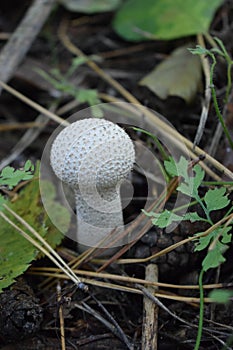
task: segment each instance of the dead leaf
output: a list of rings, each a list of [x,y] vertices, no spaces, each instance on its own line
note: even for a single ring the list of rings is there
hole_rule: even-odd
[[[190,53],[190,52],[186,49],[192,45],[187,46],[183,46],[173,51],[171,55],[161,63],[152,71],[141,80],[138,84],[145,86],[157,95],[160,99],[165,99],[169,96],[177,96],[182,98],[189,104],[195,96],[199,87],[201,83],[201,78],[202,74],[201,69],[201,62],[199,57]]]

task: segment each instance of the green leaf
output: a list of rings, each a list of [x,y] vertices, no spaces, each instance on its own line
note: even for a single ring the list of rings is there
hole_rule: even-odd
[[[196,164],[193,168],[194,174],[195,172],[194,179],[193,183],[194,189],[196,192],[196,193],[198,192],[198,188],[199,188],[204,178],[205,174],[205,173],[199,164]]]
[[[189,0],[184,1],[182,0],[143,0],[128,0],[123,3],[116,15],[113,24],[114,28],[118,34],[122,36],[126,39],[135,41],[152,39],[169,40],[207,32],[216,10],[223,2],[223,0],[214,0],[210,1],[196,0],[197,1]]]
[[[198,195],[198,191],[199,187],[200,186],[205,175],[204,171],[201,168],[197,163],[193,168],[193,176],[189,175],[187,171],[188,170],[188,168],[184,174],[184,178],[185,182],[181,182],[177,189],[178,191],[182,192],[182,193],[194,198],[197,199]]]
[[[189,167],[189,163],[187,159],[182,156],[181,156],[179,161],[175,162],[173,158],[171,158],[167,161],[164,162],[165,168],[168,173],[172,176],[179,176],[183,178],[183,179],[177,188],[177,190],[188,196],[196,198],[198,191],[198,189],[203,179],[205,174],[204,172],[199,165],[195,165],[193,168],[193,173],[189,174],[188,167]]]
[[[233,291],[231,290],[227,290],[223,289],[219,290],[217,289],[212,291],[211,291],[208,296],[210,298],[215,302],[218,303],[224,303],[224,304],[228,303],[233,296]]]
[[[27,160],[24,166],[25,173],[26,172],[30,172],[34,171],[34,166],[30,160]]]
[[[217,240],[216,244],[213,249],[209,250],[205,258],[202,263],[202,268],[203,266],[204,271],[206,271],[211,268],[216,268],[226,260],[223,256],[223,253],[227,250],[228,246],[225,245],[218,241]]]
[[[71,68],[74,69],[78,68],[81,65],[87,62],[88,61],[88,57],[84,57],[80,56],[81,57],[77,57],[72,60]]]
[[[12,284],[17,276],[21,275],[29,266],[31,261],[36,257],[37,253],[36,249],[30,245],[26,240],[18,235],[17,237],[11,230],[10,225],[6,226],[4,220],[0,219],[1,228],[0,237],[1,241],[0,254],[0,266],[1,270],[0,275],[0,293],[4,287],[5,288]]]
[[[209,54],[209,50],[200,46],[201,45],[196,45],[196,48],[188,48],[189,51],[194,55],[200,55],[204,54],[205,55]]]
[[[161,99],[165,99],[169,96],[177,96],[183,99],[188,103],[192,101],[196,94],[200,85],[202,76],[201,63],[200,58],[191,54],[187,49],[186,45],[175,50],[168,58],[164,60],[159,64],[147,75],[141,80],[139,84],[147,87]]]
[[[152,219],[153,226],[154,225],[155,225],[161,228],[164,228],[169,226],[172,222],[177,221],[179,222],[182,221],[182,216],[177,215],[172,212],[168,210],[165,210],[161,213],[154,213],[153,215],[154,219]]]
[[[182,193],[195,198],[198,192],[198,189],[201,184],[205,174],[201,167],[197,164],[193,167],[193,174],[189,174],[188,170],[189,164],[188,160],[182,156],[181,156],[179,161],[177,163],[171,156],[169,160],[164,162],[164,165],[167,172],[172,176],[179,176],[183,178],[184,180],[185,181],[181,182],[177,189],[178,191],[182,192]]]
[[[91,89],[78,89],[76,94],[75,95],[75,96],[79,102],[83,103],[87,102],[89,105],[93,105],[99,103],[100,101],[98,97],[98,95],[97,90]]]
[[[220,236],[220,241],[221,239],[222,244],[227,244],[231,242],[231,234],[229,234],[232,228],[231,226],[226,226],[228,227],[219,227],[214,230],[206,236],[198,238],[198,241],[194,244],[196,244],[195,251],[200,251],[207,248],[212,241],[217,237]],[[199,234],[198,232],[197,235]]]
[[[196,245],[194,251],[201,251],[207,248],[212,240],[214,236],[215,237],[216,236],[218,232],[216,231],[212,231],[211,233],[206,236],[198,238],[198,241],[194,244]],[[197,235],[199,234],[198,232]]]
[[[216,188],[212,190],[211,189],[205,194],[204,199],[208,211],[210,212],[214,210],[217,210],[225,208],[230,202],[230,201],[227,196],[226,192],[226,188],[222,187],[218,188]]]
[[[193,191],[193,185],[191,181],[187,182],[189,183],[180,183],[180,184],[177,188],[177,190],[186,195],[190,197],[192,197]]]
[[[19,182],[32,179],[33,175],[32,172],[34,171],[34,167],[30,161],[27,161],[25,164],[24,169],[20,170],[16,170],[12,167],[8,166],[3,169],[0,174],[0,185],[4,186],[8,186],[9,189],[13,189]]]
[[[90,14],[98,12],[102,12],[111,11],[117,8],[117,7],[120,3],[120,0],[59,0],[59,2],[65,6],[69,11],[78,12],[80,12]]]
[[[222,238],[221,241],[224,245],[225,244],[231,243],[232,238],[232,234],[231,234],[228,232],[232,230],[232,226],[227,226],[229,227],[224,227],[222,234]]]
[[[156,217],[157,218],[160,214],[150,211],[152,212],[148,212],[143,209],[142,210],[142,211],[146,216],[151,217]]]
[[[189,212],[191,213],[186,213],[183,218],[183,220],[188,220],[192,222],[201,221],[202,221],[206,222],[207,220],[202,217],[199,216],[198,213],[194,212]]]
[[[188,176],[187,172],[188,166],[188,160],[182,156],[181,156],[179,161],[177,162],[175,161],[173,157],[170,157],[168,161],[167,159],[164,163],[165,168],[168,173],[172,176],[180,176],[184,178],[186,180],[188,180]]]
[[[167,161],[166,159],[164,162],[164,164],[165,168],[168,174],[173,177],[178,176],[177,170],[177,166],[175,161],[173,157],[170,156]]]
[[[19,233],[2,218],[0,216],[0,223],[1,227],[0,234],[0,291],[13,283],[15,278],[23,273],[29,266],[34,259],[38,256],[38,252],[31,243],[28,242],[25,238],[21,237]],[[33,227],[42,237],[46,238],[47,242],[53,247],[61,243],[63,236],[51,223],[41,203],[38,175],[39,175],[39,166],[37,166],[34,179],[29,183],[25,187],[19,194],[19,195],[15,203],[6,203],[12,209]],[[58,211],[58,220],[61,212],[59,207],[56,207],[54,202],[54,206]],[[10,218],[18,225],[20,224],[12,217]],[[3,209],[3,211],[6,215],[10,215],[7,211]],[[31,235],[29,231],[25,230],[29,235]],[[51,187],[47,189],[50,191]]]

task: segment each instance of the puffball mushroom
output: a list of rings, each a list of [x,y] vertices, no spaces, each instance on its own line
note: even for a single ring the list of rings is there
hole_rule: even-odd
[[[135,152],[133,142],[125,131],[117,125],[105,119],[88,118],[74,122],[61,131],[55,139],[52,145],[50,157],[51,165],[57,177],[73,189],[75,197],[77,221],[77,235],[76,239],[80,246],[80,250],[95,246],[106,237],[115,229],[123,226],[123,219],[120,192],[120,185],[132,169],[135,158]],[[124,244],[123,240],[117,242],[117,245]]]

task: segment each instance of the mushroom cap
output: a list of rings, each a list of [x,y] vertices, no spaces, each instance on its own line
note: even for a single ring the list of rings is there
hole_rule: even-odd
[[[72,123],[59,133],[52,145],[50,159],[52,167],[57,177],[72,187],[79,187],[80,185],[88,189],[95,185],[99,188],[109,188],[115,186],[126,177],[132,168],[135,160],[135,152],[133,142],[124,130],[117,125],[105,119],[87,118]]]

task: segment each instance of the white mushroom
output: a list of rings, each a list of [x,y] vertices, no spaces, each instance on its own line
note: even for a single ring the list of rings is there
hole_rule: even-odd
[[[83,246],[95,246],[113,230],[123,226],[123,220],[120,193],[120,187],[121,183],[132,169],[135,158],[135,154],[133,142],[124,130],[117,125],[107,120],[101,119],[89,118],[74,122],[59,133],[52,145],[51,152],[51,165],[57,177],[72,188],[75,194],[77,222],[77,240],[83,251]],[[123,244],[122,239],[117,245]]]

